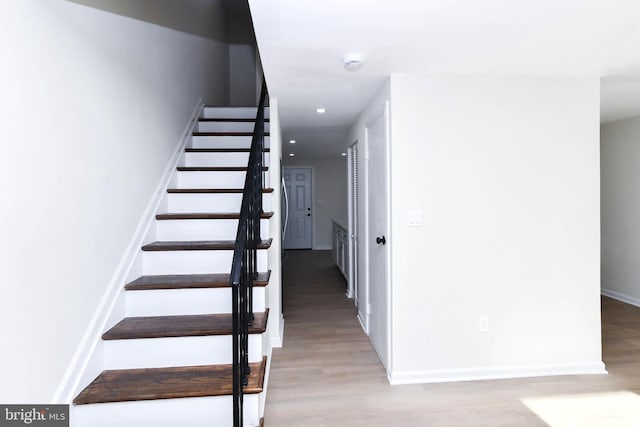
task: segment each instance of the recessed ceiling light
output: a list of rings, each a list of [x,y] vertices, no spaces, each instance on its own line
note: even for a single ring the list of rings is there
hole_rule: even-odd
[[[348,155],[344,152],[340,154],[343,156],[344,156]]]
[[[317,108],[316,111],[318,114],[324,114],[326,111],[326,109],[324,108]]]
[[[291,144],[295,144],[296,142],[296,140],[293,140],[293,139],[288,142]]]
[[[290,153],[289,156],[289,157],[293,157],[296,155],[294,153]]]

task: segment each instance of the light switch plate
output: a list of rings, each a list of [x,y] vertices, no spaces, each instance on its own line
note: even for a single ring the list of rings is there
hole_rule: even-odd
[[[409,210],[408,213],[408,225],[411,226],[422,226],[423,224],[423,211],[421,210]]]

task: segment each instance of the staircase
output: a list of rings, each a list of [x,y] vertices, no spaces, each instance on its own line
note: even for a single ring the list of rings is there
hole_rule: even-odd
[[[257,108],[220,108],[206,107],[167,190],[165,210],[155,216],[156,240],[141,246],[144,275],[125,285],[126,317],[103,334],[103,372],[81,391],[73,401],[70,424],[78,427],[117,426],[154,427],[165,426],[200,427],[233,427],[232,313],[232,290],[230,286],[230,273],[249,152]],[[270,274],[267,263],[267,250],[270,246],[269,219],[273,216],[267,175],[262,193],[263,211],[260,217],[260,238],[256,261],[259,274],[253,281],[253,309],[255,317],[248,330],[248,361],[251,368],[244,387],[243,426],[262,426],[260,410],[267,362],[262,342],[269,316],[265,294]],[[265,168],[269,163],[268,136],[265,136]],[[268,106],[265,110],[265,135],[269,133]]]

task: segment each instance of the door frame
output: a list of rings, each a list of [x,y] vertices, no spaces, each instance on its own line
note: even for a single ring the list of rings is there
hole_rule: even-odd
[[[309,169],[311,173],[311,186],[310,190],[311,206],[311,231],[310,229],[311,244],[310,249],[315,251],[314,232],[316,222],[314,190],[315,188],[315,174],[314,167],[310,165],[291,165],[283,164],[283,178],[284,176],[284,172],[288,169]],[[288,200],[291,200],[291,195],[288,195]],[[283,241],[283,249],[284,247],[284,239]]]
[[[391,156],[390,143],[391,139],[390,124],[390,110],[389,101],[385,100],[384,105],[374,110],[364,124],[365,172],[364,193],[365,197],[364,210],[365,215],[364,236],[360,235],[360,243],[365,250],[366,264],[365,268],[366,276],[363,283],[361,276],[361,285],[366,286],[366,313],[364,321],[366,335],[370,335],[370,258],[369,245],[374,233],[371,227],[369,204],[371,183],[369,172],[370,145],[368,135],[369,128],[382,116],[385,127],[385,145],[384,149],[386,173],[385,194],[386,205],[385,210],[385,233],[387,249],[385,253],[386,271],[383,283],[385,288],[386,302],[385,318],[386,328],[386,356],[386,362],[385,369],[388,376],[392,369],[392,353],[391,348],[392,338],[392,304],[391,281],[392,273],[391,256],[393,245],[391,223]]]

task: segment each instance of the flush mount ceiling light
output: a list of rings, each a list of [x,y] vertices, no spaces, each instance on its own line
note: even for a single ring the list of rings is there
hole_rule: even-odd
[[[352,72],[357,70],[361,68],[363,64],[362,61],[361,57],[358,55],[353,54],[345,56],[343,64],[345,69]]]
[[[293,139],[288,142],[291,144],[295,144],[296,142],[296,140],[293,140]]]
[[[289,157],[293,157],[296,155],[294,153],[290,153],[289,156]]]
[[[340,154],[342,155],[340,156],[344,156],[348,155],[344,152]]]
[[[326,109],[324,108],[317,108],[316,111],[318,114],[324,114],[326,111]]]

